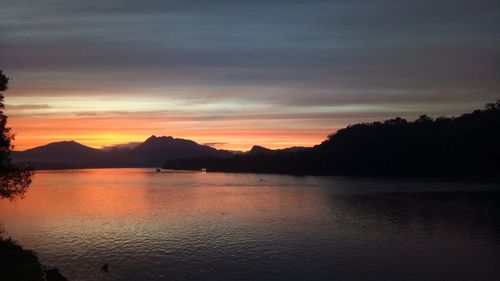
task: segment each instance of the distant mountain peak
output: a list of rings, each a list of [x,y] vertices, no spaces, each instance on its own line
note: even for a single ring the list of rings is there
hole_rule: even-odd
[[[170,140],[174,140],[174,138],[170,136],[159,136],[153,135],[151,136],[147,139],[146,140],[144,143],[156,142],[159,141]]]
[[[280,149],[275,149],[275,150],[267,148],[262,146],[256,145],[255,145],[251,148],[252,149],[246,153],[249,154],[272,154],[286,152],[294,152],[303,151],[307,149],[306,147],[302,147],[298,146]]]
[[[269,149],[262,146],[257,145],[253,145],[255,146],[252,146],[251,150],[263,150],[261,149],[269,150]]]
[[[251,154],[265,153],[272,152],[272,150],[264,147],[263,146],[255,145],[254,145],[248,153]]]
[[[37,165],[41,163],[45,164],[45,167],[50,167],[53,165],[65,167],[75,167],[71,165],[77,164],[76,166],[81,165],[94,166],[94,163],[101,163],[103,159],[103,151],[89,147],[72,140],[70,141],[62,141],[50,143],[49,144],[33,148],[20,152],[13,155],[13,160],[18,162],[29,163]]]
[[[93,149],[93,148],[86,146],[73,140],[69,141],[65,141],[53,142],[43,146],[38,147],[38,148],[49,147],[81,147],[86,148]]]
[[[78,143],[73,140],[69,140],[71,141],[63,140],[65,141],[61,141],[49,143],[50,144],[61,144],[74,143]]]
[[[184,158],[205,157],[229,157],[233,155],[231,152],[220,150],[203,145],[198,144],[190,140],[168,136],[160,136],[152,135],[147,140],[142,143],[135,143],[132,148],[128,147],[120,149],[97,149],[83,145],[73,140],[56,142],[15,153],[14,160],[20,163],[31,163],[37,165],[37,167],[52,167],[99,167],[116,166],[120,167],[133,166],[161,166],[168,160]]]

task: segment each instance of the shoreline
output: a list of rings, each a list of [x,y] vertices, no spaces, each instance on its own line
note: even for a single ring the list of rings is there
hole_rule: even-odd
[[[4,280],[45,281],[69,281],[66,277],[61,274],[58,268],[49,268],[44,266],[40,261],[35,251],[23,248],[18,242],[10,238],[11,237],[3,238],[0,234],[0,271],[2,275],[1,278],[7,278]]]
[[[383,180],[406,181],[429,182],[470,182],[493,183],[500,183],[500,176],[484,175],[456,175],[446,176],[438,175],[434,176],[430,175],[388,175],[384,174],[378,175],[356,174],[341,174],[313,173],[290,173],[251,171],[233,171],[213,170],[209,170],[205,173],[218,173],[241,174],[272,175],[276,175],[300,177],[334,177],[360,179],[376,179]],[[50,168],[34,169],[35,172],[41,172],[81,170],[93,170],[116,169],[151,169],[151,171],[156,173],[158,167],[152,166],[137,166],[133,167],[90,167]],[[197,169],[167,169],[161,168],[160,173],[196,173],[201,171]]]

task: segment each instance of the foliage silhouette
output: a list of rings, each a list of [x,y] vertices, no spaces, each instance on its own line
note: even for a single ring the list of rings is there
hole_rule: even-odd
[[[0,198],[6,198],[13,199],[18,197],[22,197],[31,183],[33,171],[29,169],[13,165],[11,161],[10,154],[13,148],[12,142],[14,139],[14,135],[11,131],[11,129],[7,127],[7,116],[3,114],[4,104],[4,96],[2,92],[7,90],[9,78],[5,76],[2,70],[0,70]]]
[[[67,281],[68,279],[61,274],[58,269],[54,268],[50,269],[46,268],[41,264],[37,255],[34,251],[26,249],[21,246],[15,241],[10,238],[3,238],[0,232],[0,280],[12,280],[35,281]]]
[[[331,175],[394,176],[476,176],[500,177],[500,151],[498,147],[500,140],[500,102],[486,104],[485,110],[476,110],[471,113],[451,118],[441,117],[434,119],[424,114],[412,122],[399,117],[381,122],[355,124],[331,134],[324,142],[311,148],[298,151],[278,151],[274,153],[246,153],[226,159],[202,158],[168,161],[163,168],[195,170],[205,168],[209,171],[272,173]]]

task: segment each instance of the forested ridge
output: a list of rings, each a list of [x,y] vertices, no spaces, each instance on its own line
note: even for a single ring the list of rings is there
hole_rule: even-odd
[[[351,125],[332,134],[322,143],[311,148],[294,151],[272,151],[264,150],[260,153],[245,153],[224,159],[207,157],[168,161],[163,168],[196,170],[204,168],[211,171],[271,173],[330,175],[402,176],[500,176],[500,109],[500,102],[486,104],[485,109],[475,111],[456,117],[441,117],[434,119],[424,114],[412,122],[399,117],[381,122],[364,123]]]

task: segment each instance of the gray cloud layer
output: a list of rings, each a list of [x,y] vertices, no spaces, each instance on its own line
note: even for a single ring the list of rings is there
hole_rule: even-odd
[[[442,112],[459,111],[468,106],[476,106],[500,97],[500,2],[496,0],[450,0],[446,1],[362,0],[347,1],[341,0],[282,1],[278,0],[234,1],[93,1],[0,1],[0,66],[14,76],[17,89],[25,95],[36,95],[37,90],[50,90],[55,95],[72,95],[75,89],[98,93],[140,92],[145,95],[159,95],[181,99],[195,99],[215,100],[227,97],[282,106],[302,106],[307,107],[340,105],[385,104],[389,106],[419,104],[423,110],[430,104],[442,104]],[[171,89],[203,89],[199,91],[168,91]]]

